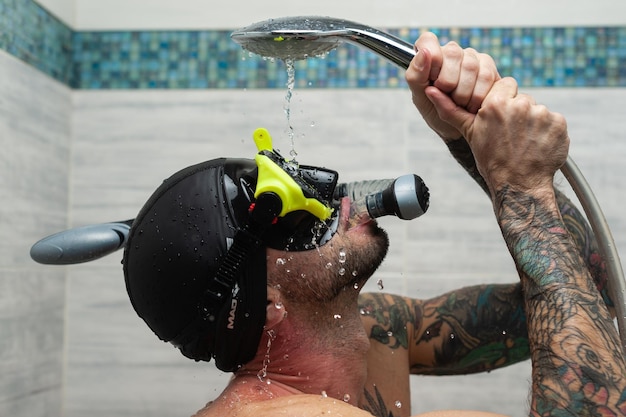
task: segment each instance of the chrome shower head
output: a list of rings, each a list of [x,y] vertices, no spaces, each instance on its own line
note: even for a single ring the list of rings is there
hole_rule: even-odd
[[[253,24],[232,33],[231,38],[245,49],[258,55],[286,60],[298,60],[321,55],[335,48],[344,41],[365,47],[401,67],[406,69],[415,55],[413,45],[388,33],[357,23],[341,19],[317,16],[301,16],[271,19]]]

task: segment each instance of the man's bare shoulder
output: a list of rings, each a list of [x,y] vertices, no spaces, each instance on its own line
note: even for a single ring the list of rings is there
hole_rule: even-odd
[[[194,417],[274,417],[278,416],[285,417],[313,417],[333,415],[344,417],[372,417],[370,414],[358,408],[339,400],[319,395],[298,394],[278,397],[260,401],[247,401],[237,400],[225,402],[223,398],[217,400],[198,412]]]
[[[194,417],[210,417],[214,416],[227,417],[324,417],[332,416],[347,417],[372,417],[372,414],[337,399],[316,395],[300,394],[279,397],[263,401],[247,402],[236,402],[229,404],[212,404],[197,413]],[[447,411],[435,411],[417,415],[413,417],[507,417],[502,415],[487,412],[446,410]]]

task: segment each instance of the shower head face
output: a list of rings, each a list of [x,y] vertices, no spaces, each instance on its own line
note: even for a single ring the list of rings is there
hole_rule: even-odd
[[[348,32],[347,27],[355,24],[344,20],[325,17],[309,16],[301,17],[286,17],[268,20],[256,23],[231,33],[231,38],[246,50],[264,57],[268,57],[286,60],[299,60],[322,55],[337,47],[342,41],[342,36],[347,36]]]
[[[245,49],[258,55],[285,60],[297,60],[320,56],[330,51],[343,42],[351,43],[368,49],[402,68],[406,69],[415,55],[415,50],[413,45],[390,34],[362,24],[342,19],[316,16],[302,16],[298,17],[286,17],[268,20],[251,25],[232,33],[231,38]]]

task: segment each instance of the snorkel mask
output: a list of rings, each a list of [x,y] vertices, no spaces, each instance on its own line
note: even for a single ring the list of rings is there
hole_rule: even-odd
[[[136,311],[160,338],[177,346],[185,356],[197,360],[215,359],[216,366],[223,371],[234,371],[254,357],[264,327],[267,295],[266,248],[301,250],[321,243],[323,235],[329,232],[335,210],[330,206],[338,177],[337,172],[315,167],[301,166],[286,160],[272,148],[272,140],[266,129],[257,129],[253,136],[258,149],[255,160],[229,159],[213,160],[183,170],[164,182],[144,207],[133,224],[124,256],[124,269],[128,293]]]
[[[323,168],[301,165],[293,161],[286,161],[272,146],[272,140],[267,130],[260,128],[255,131],[253,136],[259,151],[255,158],[258,169],[256,188],[254,194],[255,199],[268,200],[273,198],[280,207],[280,211],[274,218],[270,233],[265,237],[265,242],[268,247],[294,251],[307,250],[325,244],[336,230],[337,226],[338,201],[333,201],[334,193],[338,179],[338,172]]]

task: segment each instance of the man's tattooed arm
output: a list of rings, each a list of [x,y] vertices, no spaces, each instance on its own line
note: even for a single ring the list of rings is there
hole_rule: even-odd
[[[426,301],[385,294],[363,294],[360,299],[361,313],[370,321],[370,338],[393,349],[408,348],[411,372],[415,374],[447,375],[480,372],[498,368],[527,359],[529,355],[526,323],[520,284],[484,285],[463,288]]]
[[[559,190],[555,189],[558,206],[567,229],[576,243],[579,252],[591,274],[602,297],[613,314],[613,304],[609,297],[608,290],[608,278],[606,265],[600,254],[598,245],[589,223],[575,205]],[[477,168],[475,158],[467,142],[464,138],[449,141],[445,142],[451,154],[455,159],[489,196],[489,190],[487,185]]]
[[[502,233],[516,264],[522,284],[527,316],[531,355],[533,363],[533,385],[531,405],[531,416],[557,416],[626,415],[626,364],[613,321],[582,260],[552,198],[537,197],[503,187],[495,193],[494,206]]]
[[[462,374],[485,371],[509,365],[527,359],[529,351],[521,284],[506,285],[486,285],[463,288],[426,301],[379,294],[367,294],[361,298],[361,310],[377,321],[371,328],[371,338],[394,349],[403,347],[411,350],[411,373],[436,375]],[[576,206],[563,194],[555,190],[558,204],[564,223],[587,267],[591,273],[605,303],[611,309],[612,303],[608,295],[607,276],[605,264],[599,254],[597,244],[590,227]],[[451,153],[479,184],[487,191],[487,187],[477,170],[473,154],[464,139],[448,142]]]

